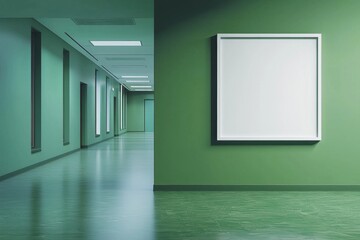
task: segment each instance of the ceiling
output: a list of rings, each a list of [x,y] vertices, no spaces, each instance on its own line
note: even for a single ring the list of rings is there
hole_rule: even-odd
[[[13,0],[9,1],[0,0],[0,16],[14,18],[34,18],[72,46],[127,87],[130,91],[141,90],[154,90],[154,33],[153,0],[147,0],[64,0],[60,1],[56,0]],[[92,40],[108,40],[141,41],[142,46],[138,47],[95,47],[89,42]],[[148,76],[148,79],[126,79],[121,76]],[[131,86],[151,86],[151,88],[136,88]],[[139,80],[149,82],[133,82]]]
[[[141,86],[151,86],[150,90],[154,90],[154,62],[153,58],[154,50],[154,37],[153,18],[134,18],[135,25],[77,25],[72,19],[66,18],[37,18],[38,21],[56,34],[86,56],[96,64],[101,67],[123,84],[130,90],[143,90],[146,88],[135,88]],[[91,44],[90,40],[140,40],[143,46],[137,47],[110,47],[108,46],[96,47]],[[132,79],[122,78],[122,76],[148,76],[148,79]],[[103,22],[92,18],[89,24],[98,24]],[[121,18],[119,22],[126,22]],[[86,19],[80,18],[84,21]]]

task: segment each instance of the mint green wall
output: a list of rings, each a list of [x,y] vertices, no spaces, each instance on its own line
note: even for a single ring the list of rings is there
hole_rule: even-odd
[[[271,184],[360,184],[360,154],[358,150],[360,131],[360,30],[360,1],[354,0],[236,0],[200,1],[186,0],[179,1],[155,0],[155,72],[156,76],[155,141],[155,185],[178,185],[195,184],[214,185]],[[323,118],[322,122],[323,140],[315,145],[241,145],[211,146],[211,95],[210,38],[218,33],[322,33],[323,40],[322,57],[322,83],[323,103],[322,110]]]
[[[147,99],[154,99],[154,95],[153,93],[141,92],[128,92],[127,99],[127,131],[144,131],[144,100]]]
[[[154,100],[147,99],[146,101],[145,99],[144,114],[144,122],[145,120],[144,127],[145,125],[144,130],[146,132],[154,132]]]
[[[32,19],[0,19],[0,26],[0,110],[1,114],[0,121],[0,176],[20,169],[79,148],[80,144],[80,81],[88,83],[88,104],[87,145],[92,144],[113,136],[113,126],[110,133],[106,135],[105,88],[105,72],[99,69],[99,79],[102,85],[102,117],[101,136],[95,139],[94,74],[95,64],[72,48],[62,40]],[[30,71],[30,48],[31,26],[42,32],[42,108],[41,124],[42,122],[41,152],[31,154],[31,124],[30,117],[31,112],[30,89],[31,84]],[[63,48],[70,50],[70,144],[63,147],[63,138],[62,107],[63,103],[62,94],[63,85],[62,80],[62,64]],[[115,89],[111,94],[117,94],[119,84],[112,78],[111,83]],[[114,108],[112,102],[110,110]]]

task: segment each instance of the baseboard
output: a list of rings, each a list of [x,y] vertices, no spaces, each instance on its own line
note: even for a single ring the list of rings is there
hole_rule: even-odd
[[[20,174],[26,172],[35,168],[46,164],[53,161],[71,154],[78,151],[82,148],[87,148],[100,143],[111,139],[115,137],[113,136],[108,138],[92,144],[84,146],[81,146],[81,148],[77,149],[71,151],[54,157],[40,162],[15,171],[9,173],[4,175],[0,176],[0,181],[2,181]],[[126,133],[125,131],[124,133]],[[123,134],[122,132],[121,134]]]
[[[46,164],[59,159],[66,156],[71,154],[80,150],[80,148],[79,148],[63,154],[53,157],[43,161],[37,163],[20,169],[9,173],[4,175],[0,176],[0,181],[2,181],[18,175],[28,171]]]
[[[128,132],[127,131],[126,129],[123,130],[119,131],[117,135],[118,136],[122,135]]]
[[[154,185],[153,188],[154,191],[360,191],[360,185]]]
[[[84,145],[80,147],[82,148],[87,148],[91,147],[95,145],[111,139],[115,137],[116,136],[112,136],[110,137],[97,142],[87,145]]]

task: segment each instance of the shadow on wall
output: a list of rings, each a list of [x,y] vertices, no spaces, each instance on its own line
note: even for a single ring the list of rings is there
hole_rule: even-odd
[[[217,138],[217,36],[215,35],[208,40],[210,40],[211,52],[211,106],[210,104],[211,110],[211,145],[314,145],[320,141],[273,141],[275,140],[269,141],[257,141],[259,140],[253,141],[218,141]]]
[[[159,32],[156,30],[160,30],[164,31],[176,24],[187,21],[195,16],[198,16],[202,14],[212,10],[216,10],[225,6],[227,6],[233,2],[238,2],[238,0],[207,0],[205,5],[202,1],[195,1],[191,0],[179,1],[155,0],[157,5],[162,7],[160,10],[163,18],[167,19],[167,21],[156,22],[155,26],[155,32]],[[174,16],[174,12],[180,13]],[[175,8],[177,10],[171,10]]]

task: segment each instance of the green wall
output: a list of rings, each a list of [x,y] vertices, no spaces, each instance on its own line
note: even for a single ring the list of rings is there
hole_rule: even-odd
[[[144,131],[147,132],[154,132],[154,100],[152,99],[147,99],[145,100],[144,113]]]
[[[139,131],[143,132],[145,124],[144,119],[144,100],[147,99],[154,99],[154,95],[153,93],[141,92],[128,92],[127,101],[127,131]]]
[[[114,130],[112,126],[111,132],[106,134],[105,80],[106,74],[93,63],[37,22],[31,19],[0,19],[0,79],[1,83],[0,94],[0,110],[1,114],[0,121],[0,176],[4,175],[23,168],[60,155],[78,149],[80,144],[80,81],[88,84],[87,107],[87,145],[95,143],[114,136]],[[31,90],[30,65],[31,67],[30,48],[31,30],[32,26],[42,33],[42,74],[41,86],[42,90],[41,117],[42,130],[41,135],[41,151],[31,154]],[[63,75],[63,47],[70,51],[70,144],[63,146]],[[101,137],[95,137],[95,102],[94,75],[95,68],[99,69],[98,78],[101,84],[101,117]],[[111,97],[118,94],[119,84],[111,78],[111,85],[115,91],[110,91]],[[111,103],[111,126],[113,125],[113,103]]]
[[[360,184],[360,153],[358,149],[360,130],[360,14],[360,1],[354,0],[220,0],[201,1],[185,0],[179,1],[155,0],[155,72],[156,76],[155,141],[155,185],[274,185],[278,184],[293,185],[325,185]],[[218,33],[322,33],[322,118],[322,139],[318,144],[307,145],[211,145],[211,38]]]

